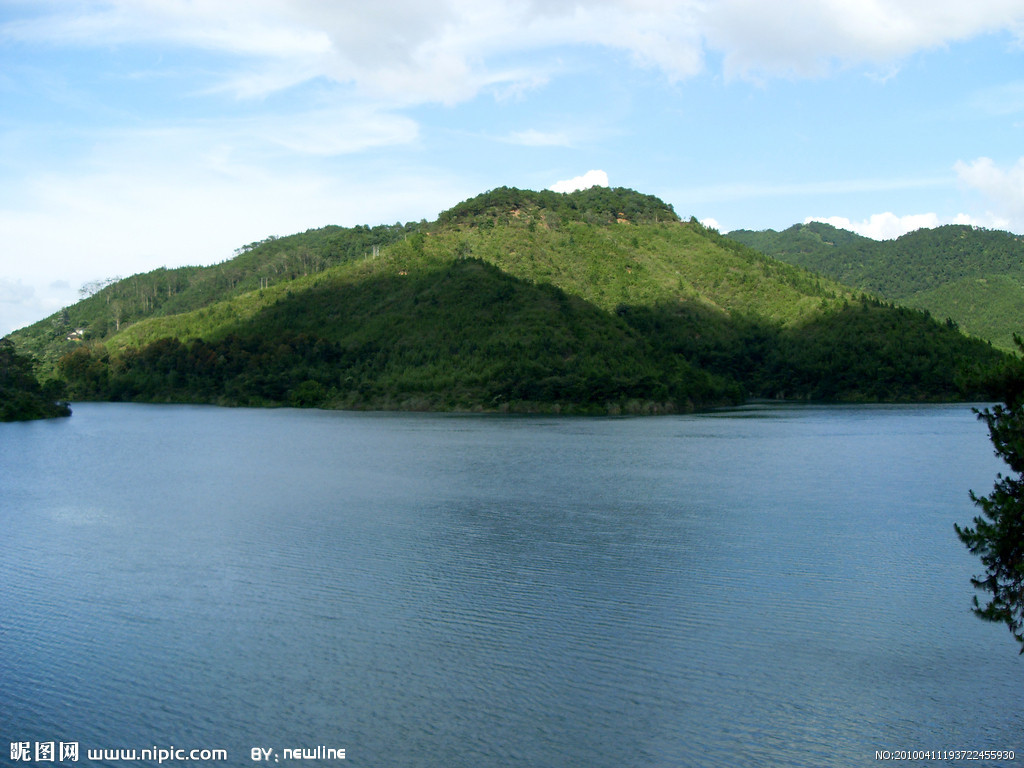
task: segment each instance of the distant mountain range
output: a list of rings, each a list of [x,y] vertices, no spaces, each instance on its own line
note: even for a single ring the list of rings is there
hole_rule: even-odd
[[[673,412],[762,398],[856,401],[918,401],[977,396],[974,373],[1001,360],[1004,354],[921,311],[892,305],[839,282],[770,256],[690,220],[684,223],[664,201],[630,190],[597,187],[569,194],[499,188],[459,204],[432,222],[322,229],[250,244],[223,264],[156,271],[91,285],[92,296],[11,335],[20,350],[34,354],[43,375],[66,381],[72,398],[351,408],[619,413]],[[808,225],[809,253],[835,248],[814,243],[815,225]],[[858,243],[857,236],[835,230],[836,238]]]
[[[1007,232],[956,225],[917,230],[894,240],[877,241],[822,223],[798,224],[780,232],[736,230],[726,236],[774,258],[806,268],[894,303],[926,310],[939,319],[951,318],[968,334],[985,339],[1003,349],[1014,350],[1013,335],[1024,332],[1024,237]]]

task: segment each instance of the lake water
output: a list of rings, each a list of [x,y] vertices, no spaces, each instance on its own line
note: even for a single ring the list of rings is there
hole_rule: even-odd
[[[1002,466],[969,406],[755,407],[705,415],[628,419],[383,414],[78,403],[71,419],[0,426],[0,763],[12,742],[79,743],[81,765],[127,763],[88,759],[87,749],[227,749],[230,765],[253,765],[252,748],[268,748],[285,764],[402,768],[406,766],[851,766],[877,764],[875,750],[1011,750],[1024,762],[1024,660],[1008,631],[972,616],[969,577],[980,569],[952,531],[976,515],[967,490],[987,493]],[[284,748],[344,747],[346,760],[288,761]],[[1012,765],[1014,761],[924,761],[917,764]]]

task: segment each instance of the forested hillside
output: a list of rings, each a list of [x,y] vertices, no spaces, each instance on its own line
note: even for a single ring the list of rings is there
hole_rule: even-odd
[[[163,268],[125,278],[108,278],[94,281],[82,287],[83,300],[11,335],[19,345],[39,358],[44,371],[53,371],[60,356],[88,341],[101,341],[143,319],[181,314],[263,288],[288,282],[365,256],[418,230],[421,223],[348,227],[329,226],[285,237],[274,237],[239,248],[232,259],[210,266],[188,266],[171,269]]]
[[[16,351],[14,343],[4,337],[0,342],[0,421],[14,421],[69,416],[71,411],[64,399],[66,395],[64,386],[62,382],[51,380],[42,385],[35,376],[31,360]]]
[[[741,230],[728,233],[728,237],[780,260],[787,261],[900,304],[926,310],[939,319],[950,318],[971,335],[989,340],[1005,350],[1014,350],[1013,333],[1020,333],[1024,324],[1024,238],[1011,233],[959,225],[917,230],[892,241],[875,241],[816,221],[777,232],[773,230],[757,232]]]
[[[630,190],[595,188],[569,195],[502,188],[463,202],[429,224],[317,230],[248,246],[230,262],[197,270],[160,296],[134,303],[131,316],[111,306],[133,286],[158,286],[172,271],[161,270],[107,286],[92,297],[14,335],[20,345],[36,350],[81,398],[357,408],[385,408],[655,412],[685,410],[757,397],[850,400],[930,400],[962,397],[970,369],[992,363],[1000,354],[919,312],[889,306],[801,268],[775,260],[691,221],[683,223],[665,202]]]

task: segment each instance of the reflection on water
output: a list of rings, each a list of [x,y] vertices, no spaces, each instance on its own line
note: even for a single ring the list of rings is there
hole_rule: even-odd
[[[767,407],[696,416],[637,419],[518,418],[79,404],[70,421],[0,426],[0,556],[0,732],[14,740],[79,741],[83,748],[178,745],[229,749],[232,764],[247,763],[253,746],[340,746],[354,766],[622,765],[857,765],[873,762],[876,748],[977,748],[1024,750],[1020,741],[1021,663],[1008,632],[971,617],[969,578],[978,568],[953,535],[952,525],[975,515],[966,490],[988,490],[1000,466],[968,406],[799,408]]]

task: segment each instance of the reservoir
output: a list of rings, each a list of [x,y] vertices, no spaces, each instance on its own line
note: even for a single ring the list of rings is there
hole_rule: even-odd
[[[1012,765],[1024,760],[1024,660],[1007,629],[972,616],[970,577],[981,572],[952,529],[977,515],[968,491],[987,494],[1003,466],[969,405],[889,406],[754,406],[707,414],[633,419],[365,413],[80,403],[70,419],[0,425],[0,750],[6,759],[9,743],[78,744],[80,765],[125,765],[112,757],[89,760],[87,750],[226,750],[231,766],[269,762],[373,768],[523,766],[878,766],[877,751],[1013,750],[1016,760],[906,760],[919,765]]]

